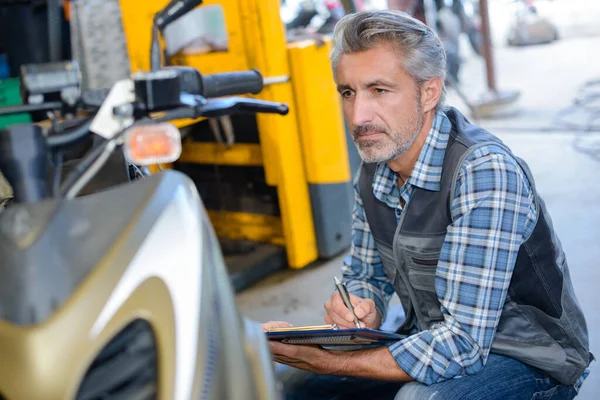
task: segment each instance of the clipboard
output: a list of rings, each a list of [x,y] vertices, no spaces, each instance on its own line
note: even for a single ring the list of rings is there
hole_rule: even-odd
[[[311,345],[318,345],[330,349],[349,349],[382,346],[389,342],[399,341],[407,337],[397,333],[361,328],[340,329],[335,325],[320,325],[316,326],[304,326],[281,328],[273,328],[266,332],[267,340],[276,340],[286,344]]]

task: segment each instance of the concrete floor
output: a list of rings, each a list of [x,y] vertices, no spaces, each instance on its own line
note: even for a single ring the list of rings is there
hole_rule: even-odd
[[[586,146],[600,149],[600,133],[583,133],[564,129],[555,122],[556,113],[570,105],[580,85],[588,80],[600,78],[600,54],[589,50],[600,48],[600,32],[585,30],[578,24],[576,34],[571,26],[564,26],[567,38],[553,44],[519,49],[500,47],[496,49],[496,64],[500,90],[517,88],[521,91],[520,112],[509,118],[477,122],[495,133],[511,147],[516,154],[527,161],[534,175],[538,189],[545,200],[567,256],[574,286],[588,321],[591,351],[600,356],[600,313],[597,308],[600,271],[600,150],[596,151],[596,159],[575,150],[573,141],[578,140]],[[333,276],[340,275],[340,268],[344,255],[297,271],[286,271],[270,277],[240,294],[236,297],[243,315],[258,321],[283,320],[297,325],[322,323],[324,312],[323,305],[333,290]],[[481,60],[467,54],[461,75],[464,88],[471,98],[483,92],[484,68]],[[600,397],[600,368],[596,361],[591,367],[592,373],[584,385],[578,399],[593,400]],[[448,102],[466,112],[466,108],[452,92]],[[572,122],[584,123],[586,115],[579,113],[570,118]]]

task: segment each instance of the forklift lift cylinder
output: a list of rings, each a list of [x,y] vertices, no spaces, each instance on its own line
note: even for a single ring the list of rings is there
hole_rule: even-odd
[[[298,122],[303,149],[303,155],[309,187],[319,258],[326,259],[334,257],[348,248],[351,240],[351,220],[353,193],[345,128],[341,111],[341,105],[332,74],[328,56],[331,49],[331,39],[325,39],[323,44],[311,39],[288,44],[289,61],[294,90]]]

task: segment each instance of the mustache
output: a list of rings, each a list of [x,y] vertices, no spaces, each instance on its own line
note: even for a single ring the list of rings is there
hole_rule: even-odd
[[[367,132],[376,132],[381,133],[388,134],[388,132],[385,128],[375,124],[366,124],[362,125],[359,125],[354,127],[352,131],[354,137]]]

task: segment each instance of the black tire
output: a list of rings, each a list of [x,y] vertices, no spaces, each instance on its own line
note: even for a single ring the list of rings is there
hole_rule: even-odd
[[[105,346],[92,363],[80,385],[76,400],[148,400],[155,399],[157,395],[157,364],[155,339],[150,326],[146,321],[138,320],[130,324],[120,332]]]

